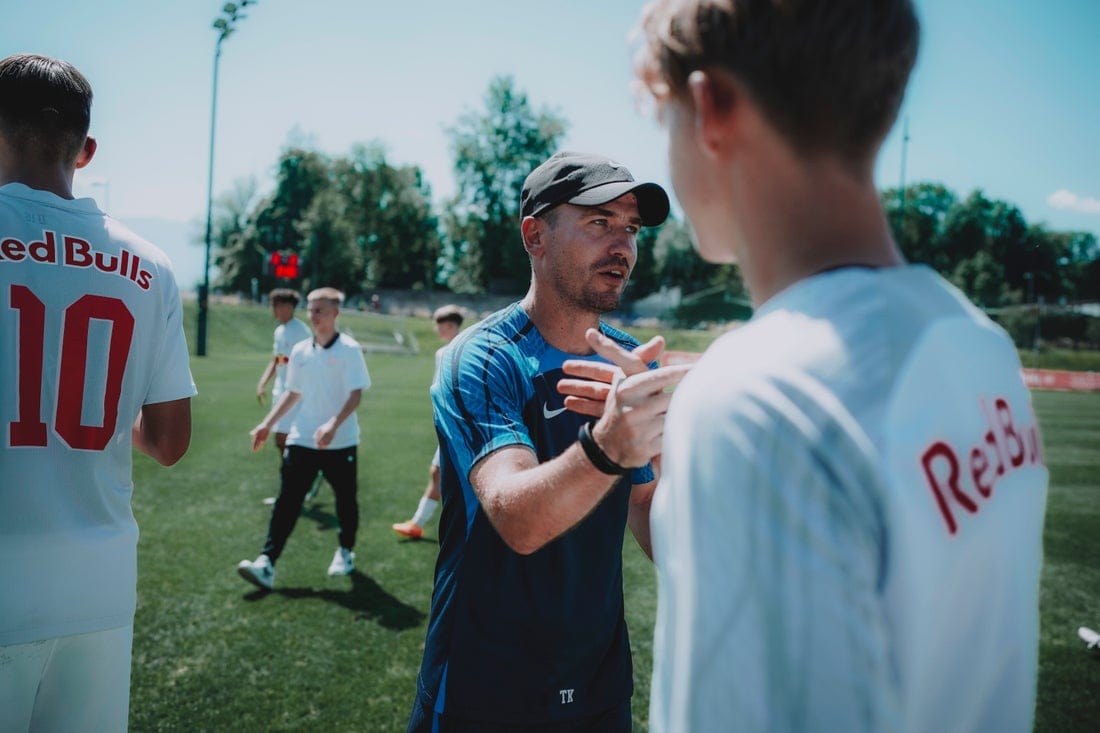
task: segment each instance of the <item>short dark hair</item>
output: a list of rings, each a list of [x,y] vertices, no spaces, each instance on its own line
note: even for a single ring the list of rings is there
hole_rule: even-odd
[[[461,326],[464,320],[464,315],[461,309],[456,305],[450,304],[438,308],[433,314],[433,318],[436,323],[451,322],[455,323],[457,326]]]
[[[0,60],[0,131],[30,155],[43,162],[74,162],[84,145],[90,123],[92,89],[87,79],[70,63],[38,54],[19,53]]]
[[[299,293],[293,289],[283,288],[276,288],[271,291],[269,295],[269,300],[271,304],[288,303],[296,307],[301,299]]]
[[[638,77],[658,101],[686,93],[688,76],[694,71],[723,70],[742,83],[766,117],[799,154],[834,151],[853,161],[876,151],[897,116],[918,50],[920,27],[911,0],[659,0],[648,7],[641,21],[642,46],[637,59]]]

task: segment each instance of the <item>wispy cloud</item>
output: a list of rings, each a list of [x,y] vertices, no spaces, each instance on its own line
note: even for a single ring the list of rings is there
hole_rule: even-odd
[[[1068,210],[1089,214],[1100,214],[1100,199],[1089,196],[1080,196],[1068,190],[1061,189],[1047,196],[1047,203],[1055,209]]]

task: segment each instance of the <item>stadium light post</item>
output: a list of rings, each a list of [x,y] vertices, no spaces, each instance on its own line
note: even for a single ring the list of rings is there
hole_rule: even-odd
[[[218,33],[214,55],[208,174],[208,189],[205,238],[204,273],[198,296],[198,313],[196,351],[198,356],[205,356],[207,351],[208,298],[210,287],[210,266],[212,243],[212,197],[216,118],[216,109],[219,63],[222,44],[234,31],[238,22],[246,17],[242,12],[247,6],[255,4],[258,0],[241,0],[240,3],[227,2],[222,9],[222,15],[215,19],[212,26]]]

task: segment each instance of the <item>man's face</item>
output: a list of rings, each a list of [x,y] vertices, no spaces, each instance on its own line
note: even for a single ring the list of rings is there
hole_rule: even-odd
[[[308,311],[312,327],[315,333],[327,333],[335,330],[335,322],[339,312],[338,306],[330,300],[319,299],[308,302]]]
[[[642,224],[634,194],[628,193],[608,203],[590,207],[565,204],[557,206],[546,221],[544,234],[545,250],[541,263],[536,265],[536,276],[544,279],[561,297],[586,310],[601,313],[616,310],[637,257],[636,236]]]

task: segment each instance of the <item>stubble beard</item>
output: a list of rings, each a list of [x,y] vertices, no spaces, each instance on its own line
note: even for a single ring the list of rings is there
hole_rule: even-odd
[[[622,287],[614,291],[610,292],[597,289],[590,281],[576,283],[576,274],[558,270],[554,272],[553,277],[555,288],[564,299],[582,311],[600,314],[600,315],[618,310],[628,277],[624,278]],[[597,270],[592,270],[593,276]]]

